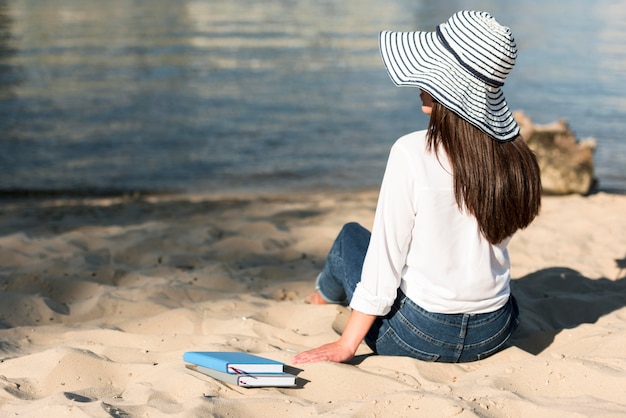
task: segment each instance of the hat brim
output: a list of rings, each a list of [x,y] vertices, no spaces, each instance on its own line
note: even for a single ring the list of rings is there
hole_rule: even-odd
[[[396,85],[417,87],[429,93],[435,100],[498,141],[509,141],[518,136],[520,130],[508,106],[501,88],[489,85],[466,70],[439,40],[435,32],[400,32],[382,31],[380,35],[380,50],[384,64],[392,80]]]

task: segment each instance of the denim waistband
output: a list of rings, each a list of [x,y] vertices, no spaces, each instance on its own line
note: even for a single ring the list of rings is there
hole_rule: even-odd
[[[411,308],[428,318],[432,320],[448,326],[467,326],[469,327],[483,325],[492,321],[498,320],[500,316],[507,313],[512,308],[517,311],[517,304],[513,295],[509,295],[509,299],[505,305],[495,311],[483,313],[462,313],[452,314],[431,312],[423,308],[406,296],[402,290],[398,289],[398,296],[394,304],[394,309],[399,309],[405,304],[409,304]]]

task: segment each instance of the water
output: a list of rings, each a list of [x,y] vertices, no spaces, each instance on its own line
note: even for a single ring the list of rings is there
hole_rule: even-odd
[[[398,0],[387,1],[303,0],[109,0],[0,0],[0,190],[60,191],[70,193],[153,191],[224,192],[258,190],[306,190],[326,188],[370,187],[379,185],[389,147],[401,134],[426,127],[415,89],[394,87],[382,66],[376,45],[379,30],[431,30],[460,8],[486,9],[512,29],[518,43],[519,59],[504,89],[511,108],[522,110],[539,124],[565,118],[580,139],[591,136],[597,139],[596,172],[602,189],[626,191],[626,145],[622,138],[626,125],[626,1],[588,1],[522,0],[517,2]]]

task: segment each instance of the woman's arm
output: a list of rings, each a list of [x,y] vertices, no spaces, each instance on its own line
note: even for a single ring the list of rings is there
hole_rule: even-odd
[[[293,364],[297,364],[322,361],[343,362],[347,361],[353,358],[359,345],[373,324],[376,317],[375,315],[369,315],[358,311],[352,310],[345,329],[339,340],[299,354],[293,358]]]

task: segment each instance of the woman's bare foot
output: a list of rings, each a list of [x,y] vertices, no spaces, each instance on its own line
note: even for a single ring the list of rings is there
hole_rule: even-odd
[[[316,304],[320,305],[324,304],[328,304],[328,303],[321,295],[317,290],[309,295],[305,298],[305,302],[311,304]]]

